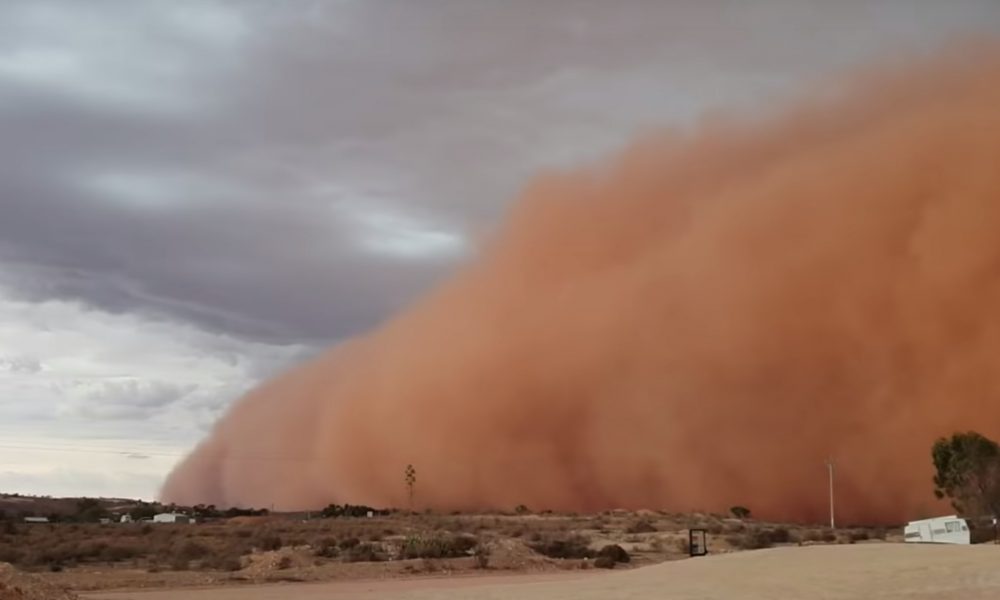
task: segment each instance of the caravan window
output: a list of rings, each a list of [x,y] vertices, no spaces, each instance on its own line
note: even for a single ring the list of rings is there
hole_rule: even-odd
[[[958,532],[962,530],[961,523],[960,521],[949,521],[945,523],[946,527],[946,531],[949,533],[954,533]]]

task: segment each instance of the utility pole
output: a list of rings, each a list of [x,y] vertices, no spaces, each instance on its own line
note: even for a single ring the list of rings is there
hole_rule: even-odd
[[[835,529],[834,497],[834,463],[832,458],[828,458],[825,464],[828,468],[829,480],[829,497],[830,519],[830,525],[831,529]]]
[[[404,480],[408,490],[409,502],[409,506],[411,513],[413,510],[413,505],[414,487],[416,480],[416,471],[412,464],[408,464],[404,471]]]

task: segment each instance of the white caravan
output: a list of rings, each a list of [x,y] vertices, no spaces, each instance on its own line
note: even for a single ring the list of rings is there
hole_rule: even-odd
[[[939,517],[908,522],[904,530],[904,542],[927,543],[971,544],[970,530],[966,520],[954,515]]]

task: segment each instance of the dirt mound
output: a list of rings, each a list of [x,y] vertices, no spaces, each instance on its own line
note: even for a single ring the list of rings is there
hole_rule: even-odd
[[[543,556],[535,552],[522,541],[518,539],[497,539],[485,544],[489,552],[489,566],[498,569],[523,570],[548,570],[557,564],[554,560]]]
[[[314,558],[308,547],[285,547],[275,551],[256,552],[243,558],[244,564],[240,574],[253,579],[267,579],[279,576],[284,572],[312,567],[315,565]]]
[[[50,584],[35,576],[21,572],[16,569],[8,563],[0,563],[0,600],[75,600],[79,598],[77,595]]]

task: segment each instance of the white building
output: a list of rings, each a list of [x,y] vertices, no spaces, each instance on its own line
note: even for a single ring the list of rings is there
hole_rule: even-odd
[[[913,521],[907,524],[904,530],[904,542],[926,543],[971,544],[970,530],[967,521],[954,515]]]
[[[178,513],[162,513],[160,514],[156,514],[153,518],[153,523],[188,523],[192,522],[191,518],[186,515]]]

